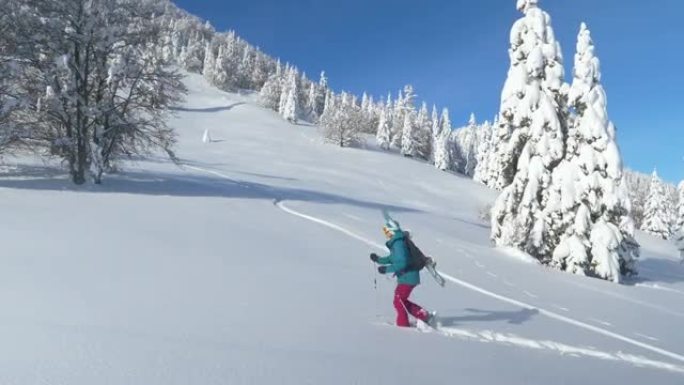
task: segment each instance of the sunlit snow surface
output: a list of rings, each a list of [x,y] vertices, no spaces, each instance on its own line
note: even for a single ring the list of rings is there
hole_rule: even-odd
[[[494,200],[495,193],[464,178],[435,170],[430,165],[374,149],[341,149],[321,142],[316,126],[294,126],[255,104],[253,96],[222,93],[205,85],[200,76],[188,75],[189,99],[171,123],[179,132],[178,154],[185,166],[181,169],[160,156],[126,164],[121,174],[108,176],[103,186],[74,187],[50,166],[20,158],[6,158],[5,176],[0,179],[1,244],[0,267],[0,384],[453,384],[643,383],[680,385],[684,380],[684,269],[673,245],[642,234],[641,277],[623,285],[565,274],[530,262],[525,256],[491,248],[488,224],[479,219],[479,211]],[[435,257],[448,282],[442,289],[426,274],[412,299],[440,315],[441,327],[404,330],[393,327],[392,280],[376,275],[367,255],[382,246],[381,213],[388,208],[427,253]]]

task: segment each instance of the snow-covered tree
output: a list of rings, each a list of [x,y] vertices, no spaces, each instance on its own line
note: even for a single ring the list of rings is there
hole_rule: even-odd
[[[268,79],[263,86],[260,92],[259,97],[259,102],[263,107],[278,111],[278,109],[283,87],[282,84],[283,81],[281,77],[273,73]]]
[[[284,100],[280,113],[285,119],[292,123],[297,123],[299,112],[298,108],[299,104],[298,97],[297,72],[293,70],[288,75],[286,85],[283,89],[283,93],[280,101]]]
[[[316,103],[316,112],[317,116],[321,116],[323,113],[325,107],[325,103],[326,95],[329,90],[328,84],[328,80],[326,76],[324,71],[321,71],[320,77],[317,88]]]
[[[330,101],[326,109],[321,117],[321,126],[324,132],[324,136],[327,141],[335,144],[341,147],[347,147],[359,143],[361,140],[360,134],[363,121],[363,116],[360,108],[353,103],[352,98],[343,92],[340,103]]]
[[[643,218],[646,200],[649,193],[651,181],[651,176],[646,174],[641,173],[626,169],[624,172],[624,179],[632,206],[631,215],[637,228],[640,228],[643,223]]]
[[[454,169],[462,174],[473,177],[477,163],[477,151],[479,146],[480,136],[480,128],[477,124],[474,114],[471,115],[467,126],[459,129],[454,132],[454,142],[453,155]]]
[[[557,148],[562,142],[566,113],[563,100],[564,76],[562,53],[552,28],[550,16],[538,7],[538,0],[519,0],[518,9],[526,15],[515,23],[511,32],[509,53],[511,64],[501,97],[501,103],[498,127],[495,128],[495,146],[491,167],[492,171],[488,186],[500,190],[511,184],[519,170],[519,159],[531,138],[544,141],[548,138],[553,140],[548,144],[553,146],[544,157],[544,168],[558,160],[563,148]]]
[[[391,130],[390,124],[391,118],[389,108],[386,106],[382,109],[376,135],[376,140],[379,147],[385,151],[389,150],[390,146]]]
[[[416,95],[411,85],[406,85],[403,89],[399,91],[398,95],[394,102],[394,107],[392,113],[392,145],[397,148],[401,149],[404,132],[403,128],[404,128],[405,119],[406,115],[415,111],[415,101]]]
[[[622,159],[616,141],[615,128],[608,118],[605,92],[601,84],[600,64],[589,31],[583,22],[578,37],[573,83],[569,91],[569,101],[577,113],[570,126],[564,159],[554,170],[550,196],[546,208],[545,244],[557,245],[553,251],[552,264],[558,268],[578,274],[595,276],[619,283],[621,276],[636,274],[636,258],[638,254],[638,246],[633,238],[633,226],[630,222],[630,202],[623,183]]]
[[[641,227],[641,230],[653,235],[666,239],[670,237],[672,229],[673,210],[673,205],[664,185],[658,176],[656,171],[653,171],[651,185],[649,195],[646,201],[644,216],[644,221]]]
[[[567,113],[562,102],[563,69],[560,46],[555,39],[548,14],[537,7],[537,0],[528,0],[517,3],[525,15],[513,25],[511,36],[511,67],[503,90],[499,126],[497,130],[496,167],[491,174],[496,177],[487,184],[503,190],[492,210],[492,238],[498,246],[513,246],[542,260],[548,259],[554,245],[544,240],[545,230],[544,206],[547,202],[552,171],[563,157],[566,119]]]
[[[18,4],[20,9],[31,10],[24,17],[7,20],[12,30],[24,37],[19,41],[14,53],[17,66],[30,75],[13,87],[27,102],[23,111],[16,116],[17,124],[30,124],[32,129],[27,138],[32,146],[59,147],[57,154],[63,157],[74,183],[83,184],[89,174],[95,183],[101,183],[103,173],[112,168],[117,159],[126,155],[141,154],[154,149],[162,149],[173,157],[171,147],[174,141],[174,133],[165,125],[166,111],[180,101],[184,90],[180,74],[168,67],[158,51],[154,49],[170,31],[164,16],[167,11],[166,3],[140,0],[110,1],[65,0],[61,1],[22,1],[8,0],[5,5],[12,6]]]
[[[452,129],[448,109],[444,108],[442,113],[439,130],[435,136],[434,151],[434,164],[437,169],[444,171],[449,170],[452,164],[451,157],[451,150],[450,152]]]
[[[240,54],[241,48],[244,44],[239,40],[234,31],[230,31],[222,37],[216,62],[217,74],[215,85],[219,88],[225,90],[234,90],[238,88],[239,84],[239,75],[240,77],[239,67],[242,57]]]
[[[402,133],[402,143],[401,154],[407,157],[413,157],[417,155],[418,149],[418,145],[417,141],[418,137],[418,128],[416,124],[416,119],[415,112],[404,113],[404,121]]]
[[[256,64],[256,59],[254,49],[249,45],[245,45],[242,59],[239,63],[237,69],[237,87],[241,89],[252,89],[253,86],[252,81],[252,73],[253,69]]]
[[[306,106],[305,110],[307,115],[311,121],[315,122],[318,118],[317,111],[317,97],[318,91],[315,83],[311,82],[308,93]]]
[[[215,57],[211,42],[207,42],[205,49],[205,58],[203,66],[203,75],[206,80],[212,85],[216,80],[216,57]]]
[[[684,180],[678,186],[678,193],[677,208],[675,216],[675,230],[679,232],[680,234],[684,234]]]
[[[258,50],[256,51],[254,68],[252,68],[251,75],[251,82],[254,90],[261,90],[263,86],[268,79],[269,75],[268,68],[268,57]]]
[[[493,149],[493,126],[487,120],[480,128],[481,135],[480,136],[479,145],[477,149],[476,162],[477,162],[474,173],[473,178],[476,182],[483,183],[490,179],[489,170],[489,162]]]
[[[417,144],[416,151],[416,156],[417,156],[425,160],[431,159],[432,153],[432,121],[428,112],[427,104],[423,102],[416,119],[417,130],[416,143]]]
[[[436,105],[433,104],[432,108],[431,117],[432,129],[432,133],[433,137],[439,132],[440,128],[440,123],[438,111]]]
[[[12,29],[11,17],[17,17],[20,15],[19,10],[9,8],[4,10],[0,15],[0,153],[4,150],[13,142],[19,139],[16,131],[16,125],[11,122],[10,118],[12,111],[20,107],[20,101],[14,91],[13,82],[22,77],[12,58],[16,56],[15,48],[17,41],[16,31]],[[11,7],[17,4],[7,4]]]

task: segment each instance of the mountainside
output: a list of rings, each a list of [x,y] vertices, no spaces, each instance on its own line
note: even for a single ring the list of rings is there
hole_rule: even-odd
[[[479,214],[495,200],[496,193],[464,177],[442,172],[427,164],[374,148],[341,148],[323,143],[317,126],[287,123],[276,113],[257,106],[255,94],[224,93],[211,87],[201,75],[188,74],[185,82],[191,93],[170,124],[179,134],[176,151],[181,167],[161,156],[125,163],[120,174],[110,175],[102,186],[76,186],[49,164],[36,164],[22,157],[5,159],[9,166],[0,180],[3,252],[0,258],[0,315],[5,322],[0,332],[0,384],[66,383],[71,384],[428,384],[457,383],[472,384],[625,383],[680,384],[684,376],[684,334],[680,332],[684,313],[684,271],[673,245],[641,233],[640,277],[622,286],[539,267],[529,256],[491,248],[489,224]],[[425,273],[413,299],[430,310],[438,311],[443,324],[438,330],[394,329],[393,280],[376,274],[367,254],[383,250],[381,209],[388,209],[427,254],[434,256],[448,283],[442,289]],[[201,141],[207,129],[212,142]]]

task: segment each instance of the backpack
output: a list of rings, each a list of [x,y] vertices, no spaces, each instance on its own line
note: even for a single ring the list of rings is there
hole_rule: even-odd
[[[426,266],[428,262],[428,258],[415,244],[411,239],[409,232],[404,232],[405,235],[404,240],[406,246],[409,253],[409,259],[405,271],[420,271]]]

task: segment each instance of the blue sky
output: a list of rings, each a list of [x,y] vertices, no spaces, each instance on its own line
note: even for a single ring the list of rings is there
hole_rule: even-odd
[[[324,69],[334,89],[381,96],[390,91],[394,94],[405,84],[413,84],[419,96],[430,104],[449,108],[454,126],[465,124],[471,111],[479,120],[492,119],[498,111],[500,94],[509,64],[507,51],[510,28],[515,20],[521,16],[515,8],[515,0],[239,0],[179,0],[175,4],[209,21],[219,30],[234,29],[242,37],[272,55],[294,64],[314,78]],[[551,14],[556,35],[562,46],[565,58],[566,78],[570,79],[577,33],[580,22],[585,21],[591,30],[602,63],[603,81],[607,93],[609,115],[618,128],[618,139],[627,167],[650,173],[655,166],[663,178],[673,183],[684,179],[684,24],[684,0],[639,1],[633,0],[540,0],[541,7]]]

